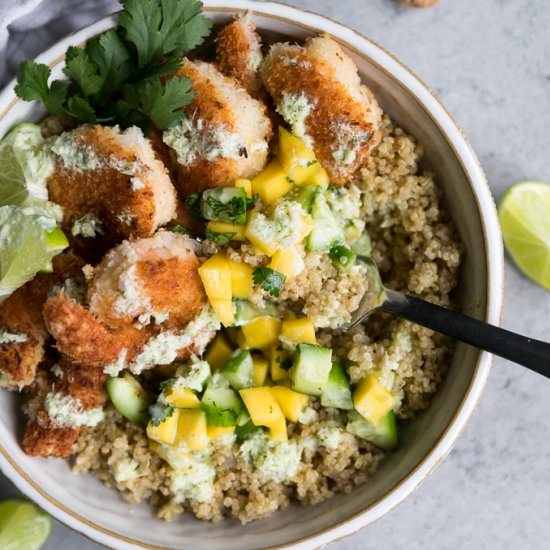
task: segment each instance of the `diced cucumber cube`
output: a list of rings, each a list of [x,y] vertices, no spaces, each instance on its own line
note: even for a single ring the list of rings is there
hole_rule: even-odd
[[[374,444],[385,451],[391,451],[396,449],[398,445],[398,433],[395,413],[391,411],[379,421],[377,425],[372,424],[355,411],[348,412],[348,422],[346,426],[346,430],[351,433]]]
[[[201,215],[208,220],[217,220],[239,225],[246,225],[247,217],[247,208],[248,204],[245,189],[236,187],[217,187],[219,188],[209,189],[203,192],[200,203]]]
[[[240,326],[246,324],[255,319],[261,317],[266,317],[279,318],[280,314],[277,308],[274,304],[266,304],[264,308],[259,308],[253,305],[250,301],[242,299],[234,299],[233,304],[234,320],[235,318],[234,326]]]
[[[317,196],[322,193],[322,188],[316,185],[306,185],[304,186],[297,186],[292,189],[285,197],[292,201],[297,202],[301,205],[305,212],[310,213],[312,212],[313,205]]]
[[[341,270],[347,270],[355,263],[356,255],[347,245],[343,244],[335,244],[330,248],[329,256],[332,261],[337,268]]]
[[[320,396],[327,384],[332,366],[332,350],[323,346],[302,343],[297,346],[292,366],[289,371],[292,387],[297,391],[311,395]]]
[[[326,407],[331,407],[340,409],[353,410],[353,403],[349,380],[347,375],[341,364],[335,361],[332,365],[328,380],[321,397],[321,404]]]
[[[208,424],[214,426],[235,426],[240,415],[243,409],[243,405],[237,393],[229,387],[229,383],[225,377],[216,372],[209,380],[205,391],[201,400],[201,409],[205,412]]]
[[[372,243],[369,235],[366,231],[351,245],[351,249],[359,256],[370,257],[372,250]]]
[[[316,195],[311,210],[311,214],[313,221],[313,228],[307,238],[306,247],[309,251],[324,252],[328,252],[334,244],[344,242],[344,235],[343,230],[328,205],[323,193]]]
[[[131,374],[126,373],[122,376],[117,378],[110,378],[106,383],[106,389],[110,399],[117,410],[132,423],[138,425],[143,425],[147,422],[149,415],[148,413],[149,397],[141,385]]]
[[[237,390],[254,386],[253,385],[253,360],[250,352],[246,350],[236,350],[222,368],[220,372],[229,382],[233,389]]]

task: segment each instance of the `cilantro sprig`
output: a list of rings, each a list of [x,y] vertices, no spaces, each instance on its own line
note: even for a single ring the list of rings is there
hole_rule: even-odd
[[[82,122],[96,122],[126,126],[136,124],[145,129],[152,124],[160,129],[165,129],[178,122],[183,115],[181,108],[192,100],[191,82],[187,77],[163,78],[175,72],[182,57],[202,42],[210,32],[212,22],[202,15],[202,3],[198,0],[120,0],[124,8],[118,19],[119,26],[89,40],[83,48],[71,47],[67,50],[64,72],[67,79],[50,81],[51,72],[48,66],[27,60],[20,65],[18,82],[15,89],[17,95],[27,101],[41,101],[52,115],[68,115]]]
[[[284,283],[286,279],[286,275],[267,267],[258,267],[253,274],[253,279],[254,283],[260,286],[270,294],[275,297],[279,296]]]

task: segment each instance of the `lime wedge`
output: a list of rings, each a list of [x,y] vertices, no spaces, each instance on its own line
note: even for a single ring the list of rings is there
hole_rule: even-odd
[[[506,249],[520,270],[537,283],[550,291],[550,184],[538,181],[523,181],[512,186],[501,199],[498,210]]]
[[[51,529],[51,519],[47,514],[38,508],[32,503],[20,500],[8,500],[0,503],[0,547],[4,550],[39,550],[49,536]]]
[[[27,123],[23,123],[11,130],[0,142],[0,165],[2,169],[0,173],[0,205],[24,205],[30,199],[46,201],[48,197],[46,183],[48,177],[53,169],[53,161],[44,146],[44,140],[38,125]]]
[[[31,279],[40,271],[50,271],[52,258],[69,245],[64,233],[55,225],[55,220],[48,216],[38,209],[13,206],[1,206],[0,211],[0,300]]]

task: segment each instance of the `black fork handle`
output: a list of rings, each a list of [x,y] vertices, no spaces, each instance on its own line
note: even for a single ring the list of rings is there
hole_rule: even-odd
[[[381,305],[381,309],[436,331],[524,366],[550,379],[550,344],[520,335],[483,322],[465,315],[425,301],[418,298],[393,291],[387,289],[385,302]]]

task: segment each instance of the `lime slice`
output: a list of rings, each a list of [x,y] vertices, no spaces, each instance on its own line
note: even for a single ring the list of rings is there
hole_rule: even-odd
[[[521,271],[540,285],[550,291],[550,184],[538,181],[523,181],[512,186],[501,199],[499,206],[499,215],[506,249]]]
[[[2,169],[0,173],[0,205],[24,205],[30,199],[46,201],[48,197],[46,181],[53,168],[53,161],[44,146],[44,140],[38,125],[27,123],[23,123],[11,130],[0,142],[0,165]]]
[[[52,258],[69,245],[64,233],[55,225],[55,220],[48,216],[38,209],[13,206],[2,206],[0,210],[0,300],[31,279],[40,271],[50,271]]]
[[[47,514],[38,508],[32,503],[20,500],[8,500],[0,503],[0,547],[4,550],[39,550],[49,536],[51,529],[51,519]]]

